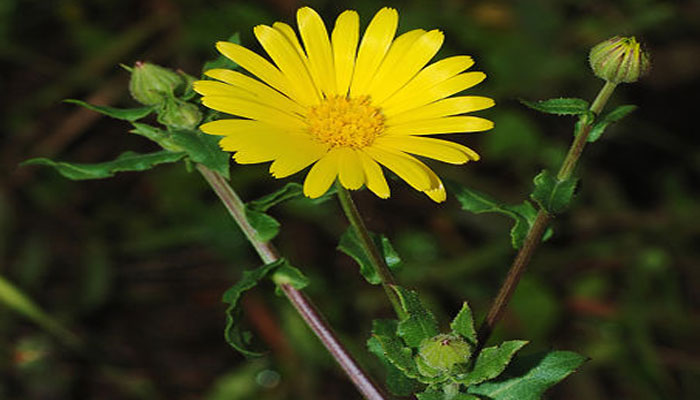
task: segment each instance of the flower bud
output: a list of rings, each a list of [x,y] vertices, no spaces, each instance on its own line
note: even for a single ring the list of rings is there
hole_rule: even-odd
[[[614,37],[593,47],[590,52],[589,57],[590,65],[596,76],[613,83],[627,82],[628,83],[637,81],[642,76],[647,73],[650,65],[648,54],[644,51],[634,37]]]
[[[158,122],[169,127],[177,129],[193,129],[198,126],[203,117],[203,116],[197,105],[175,98],[171,96],[165,100],[163,106],[158,112]]]
[[[182,76],[171,70],[149,63],[139,61],[135,63],[132,73],[129,88],[132,97],[139,102],[145,105],[154,105],[162,103],[169,97],[172,97],[178,87],[186,83]]]
[[[452,369],[455,365],[468,362],[472,352],[472,346],[459,336],[446,334],[441,334],[425,340],[421,343],[419,350],[419,356],[428,366],[433,368],[442,372],[447,372]]]

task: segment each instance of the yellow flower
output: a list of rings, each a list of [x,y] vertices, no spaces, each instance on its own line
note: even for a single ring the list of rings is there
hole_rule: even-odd
[[[381,198],[389,198],[390,190],[380,164],[435,201],[444,201],[446,196],[443,184],[434,172],[411,154],[456,164],[479,159],[477,152],[459,144],[429,137],[425,135],[483,131],[493,127],[493,122],[479,117],[459,115],[493,106],[493,99],[477,96],[452,96],[481,82],[486,76],[481,72],[463,72],[473,65],[472,57],[454,56],[426,65],[435,55],[443,43],[444,35],[440,30],[412,30],[395,38],[399,15],[395,9],[383,8],[374,17],[359,41],[359,17],[355,11],[346,11],[339,15],[330,37],[320,16],[309,7],[298,9],[297,20],[303,46],[291,26],[280,22],[254,27],[254,34],[275,65],[244,47],[229,42],[217,42],[217,50],[259,79],[232,70],[214,69],[205,73],[216,80],[195,81],[194,89],[200,93],[205,106],[240,118],[213,121],[202,125],[201,130],[209,134],[224,136],[219,143],[224,150],[235,152],[233,159],[240,164],[271,162],[270,173],[277,178],[289,176],[313,164],[305,179],[303,187],[306,196],[313,198],[323,195],[338,177],[341,186],[354,190],[365,186]]]

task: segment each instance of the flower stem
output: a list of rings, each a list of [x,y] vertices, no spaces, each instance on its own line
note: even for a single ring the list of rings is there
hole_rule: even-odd
[[[370,234],[349,191],[338,183],[338,197],[342,207],[351,225],[355,231],[362,247],[369,256],[371,264],[380,280],[382,286],[394,309],[399,319],[405,318],[405,313],[402,308],[398,297],[392,288],[396,283],[394,277],[379,250],[371,238]]]
[[[280,284],[280,288],[309,327],[313,331],[336,361],[349,377],[363,396],[368,400],[386,400],[385,396],[375,383],[360,366],[339,340],[325,319],[307,296],[299,290],[288,284]],[[245,217],[245,205],[233,190],[225,179],[219,173],[212,171],[202,164],[197,164],[197,168],[225,206],[233,218],[242,230],[265,264],[277,261],[280,257],[276,249],[271,243],[261,241],[256,237],[254,229]]]
[[[484,346],[504,312],[531,258],[538,246],[545,231],[553,217],[546,210],[540,209],[523,243],[494,300],[484,321],[480,327],[478,333],[480,347]],[[568,179],[572,174],[582,153],[593,125],[594,120],[584,116],[574,140],[556,176],[560,180]],[[606,82],[596,97],[589,110],[596,116],[600,114],[615,88],[616,83]]]

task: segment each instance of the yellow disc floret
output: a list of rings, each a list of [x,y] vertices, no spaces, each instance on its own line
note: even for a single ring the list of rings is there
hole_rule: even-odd
[[[320,105],[311,107],[307,115],[307,122],[309,131],[314,138],[333,147],[344,147],[361,148],[371,145],[376,137],[383,132],[385,119],[380,109],[371,105],[369,97],[347,98],[343,96],[332,96],[324,100]]]

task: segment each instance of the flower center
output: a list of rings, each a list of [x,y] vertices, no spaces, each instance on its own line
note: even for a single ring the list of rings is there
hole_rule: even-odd
[[[311,108],[307,115],[307,121],[310,133],[317,139],[334,147],[344,147],[361,148],[371,145],[374,140],[384,129],[385,118],[380,109],[371,105],[369,97],[365,96],[350,99],[342,96],[334,96],[326,99],[319,105]]]

